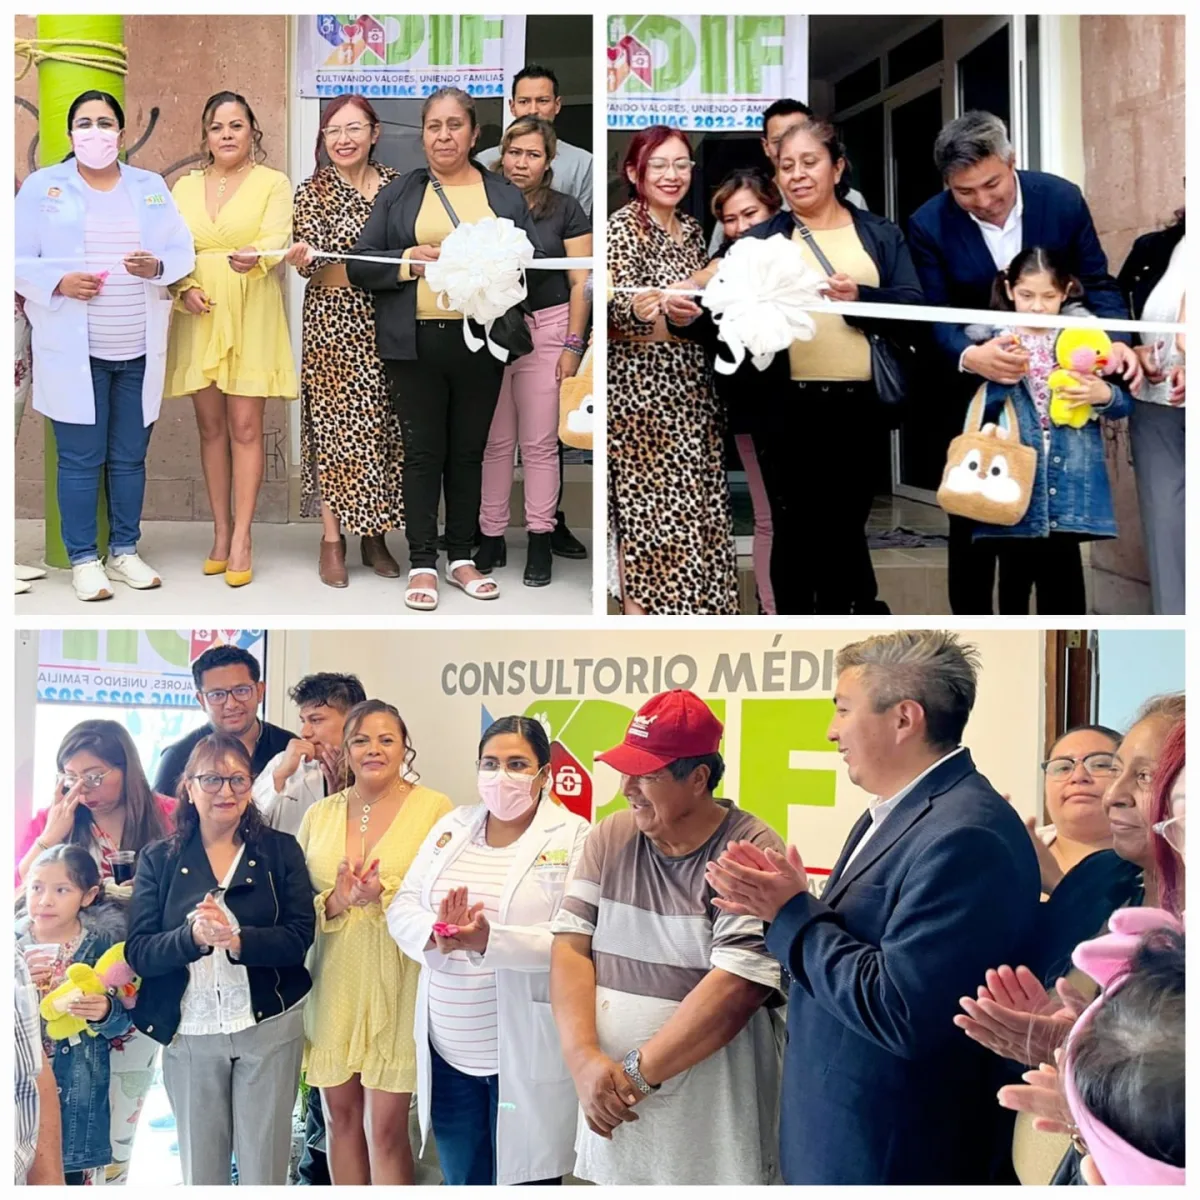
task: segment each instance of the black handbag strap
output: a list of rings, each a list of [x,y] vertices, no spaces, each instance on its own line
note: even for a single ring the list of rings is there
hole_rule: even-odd
[[[793,220],[798,230],[822,268],[829,277],[837,273],[835,269],[817,243],[812,233],[802,220],[793,213]]]
[[[457,228],[460,223],[454,209],[450,203],[444,192],[443,186],[437,178],[431,176],[431,183],[434,190],[450,219],[453,227]]]

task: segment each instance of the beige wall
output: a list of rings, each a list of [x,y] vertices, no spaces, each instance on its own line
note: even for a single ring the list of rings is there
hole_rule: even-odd
[[[228,17],[180,16],[128,16],[124,22],[130,69],[126,82],[127,143],[131,164],[165,174],[170,185],[198,161],[203,100],[215,91],[229,89],[246,95],[263,129],[268,166],[287,170],[287,16],[252,16],[239,19],[235,37]],[[146,519],[209,519],[211,515],[203,483],[196,428],[189,399],[166,401],[149,448]],[[256,513],[260,521],[286,521],[288,509],[289,446],[284,402],[269,401],[265,424],[266,474]],[[37,517],[43,512],[42,420],[29,408],[23,425],[16,456],[16,516]],[[30,172],[30,151],[37,132],[36,116],[18,102],[16,109],[16,171],[21,180]],[[37,108],[36,71],[16,85],[17,99]],[[35,36],[33,17],[16,18],[16,37]]]
[[[1081,16],[1080,41],[1085,192],[1113,274],[1117,274],[1135,238],[1164,224],[1183,202],[1185,165],[1185,29],[1183,16]],[[1121,536],[1116,542],[1096,544],[1091,555],[1095,568],[1093,610],[1104,613],[1150,611],[1147,578],[1127,428],[1120,427],[1109,440],[1108,456]]]
[[[368,693],[396,704],[408,724],[424,781],[459,803],[474,803],[474,765],[483,705],[494,718],[545,704],[556,730],[563,716],[555,701],[606,700],[636,708],[646,697],[626,693],[624,681],[612,694],[602,694],[589,682],[578,696],[576,659],[615,659],[625,673],[628,657],[690,656],[698,667],[694,690],[704,697],[726,697],[726,757],[731,766],[726,794],[750,806],[754,797],[739,795],[739,762],[745,729],[743,701],[790,697],[820,701],[807,735],[823,742],[832,691],[821,678],[805,691],[790,691],[790,654],[805,650],[820,661],[848,641],[867,635],[858,629],[851,635],[836,630],[777,633],[740,631],[572,632],[507,632],[502,639],[485,632],[273,632],[269,643],[269,720],[294,725],[285,687],[310,671],[333,670],[358,673]],[[984,659],[978,701],[965,738],[980,768],[1001,792],[1010,793],[1023,815],[1034,814],[1042,753],[1043,633],[1024,631],[969,633]],[[836,753],[795,748],[806,740],[798,727],[805,715],[794,710],[781,714],[782,728],[756,744],[767,744],[780,770],[836,770],[836,802],[829,808],[791,802],[787,809],[788,834],[813,866],[830,867],[850,827],[863,810],[868,798],[850,783]],[[563,677],[570,693],[536,696],[527,690],[499,696],[445,694],[443,679],[447,665],[520,660],[565,659]],[[711,686],[720,654],[730,655],[734,664],[743,652],[753,668],[757,690],[751,692],[744,676],[737,688]],[[616,792],[618,777],[604,764],[595,764],[596,803],[603,804]],[[765,690],[764,655],[782,652],[781,692]],[[805,794],[806,777],[787,773],[787,796]],[[619,717],[619,732],[608,744],[618,740],[628,718]]]

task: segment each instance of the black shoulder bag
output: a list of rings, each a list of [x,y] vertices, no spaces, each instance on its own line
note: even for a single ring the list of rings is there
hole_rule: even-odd
[[[866,336],[870,349],[872,380],[882,407],[886,410],[890,421],[896,423],[907,400],[915,372],[917,349],[906,341],[881,332],[872,326],[856,326]],[[809,246],[821,267],[830,277],[837,272],[819,247],[807,226],[793,213],[793,219],[802,237]]]
[[[494,342],[508,352],[508,364],[533,351],[532,335],[525,321],[525,301],[510,309],[492,323],[490,335]],[[431,175],[431,185],[455,228],[460,224],[459,220],[443,189],[442,183]]]

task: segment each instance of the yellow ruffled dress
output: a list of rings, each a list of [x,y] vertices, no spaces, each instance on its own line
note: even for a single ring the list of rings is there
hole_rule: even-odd
[[[172,190],[174,201],[193,234],[197,256],[193,274],[170,288],[176,299],[170,328],[164,396],[187,396],[214,384],[226,395],[294,399],[298,394],[298,382],[284,310],[279,258],[260,259],[246,275],[233,271],[225,255],[251,245],[257,250],[282,250],[290,244],[292,233],[292,188],[285,174],[257,164],[212,221],[205,205],[204,171],[196,170],[179,179]],[[213,303],[212,312],[200,315],[189,314],[179,299],[187,289],[199,286]]]
[[[353,907],[331,920],[325,916],[325,903],[334,885],[338,865],[346,855],[348,803],[344,790],[317,803],[305,814],[298,836],[316,892],[317,933],[308,963],[314,986],[305,1006],[306,1082],[317,1088],[338,1086],[358,1074],[364,1087],[391,1093],[412,1093],[417,1084],[414,1024],[420,964],[404,955],[388,932],[385,913],[430,829],[454,806],[447,796],[420,785],[411,791],[391,825],[376,844],[369,857],[379,859],[383,890],[379,901],[362,908]]]

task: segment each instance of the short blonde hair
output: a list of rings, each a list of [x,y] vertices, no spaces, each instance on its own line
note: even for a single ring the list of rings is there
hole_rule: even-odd
[[[908,699],[918,703],[924,710],[928,743],[937,748],[958,746],[975,701],[980,660],[978,649],[947,630],[916,630],[882,634],[842,647],[836,658],[837,672],[860,667],[877,713]]]

